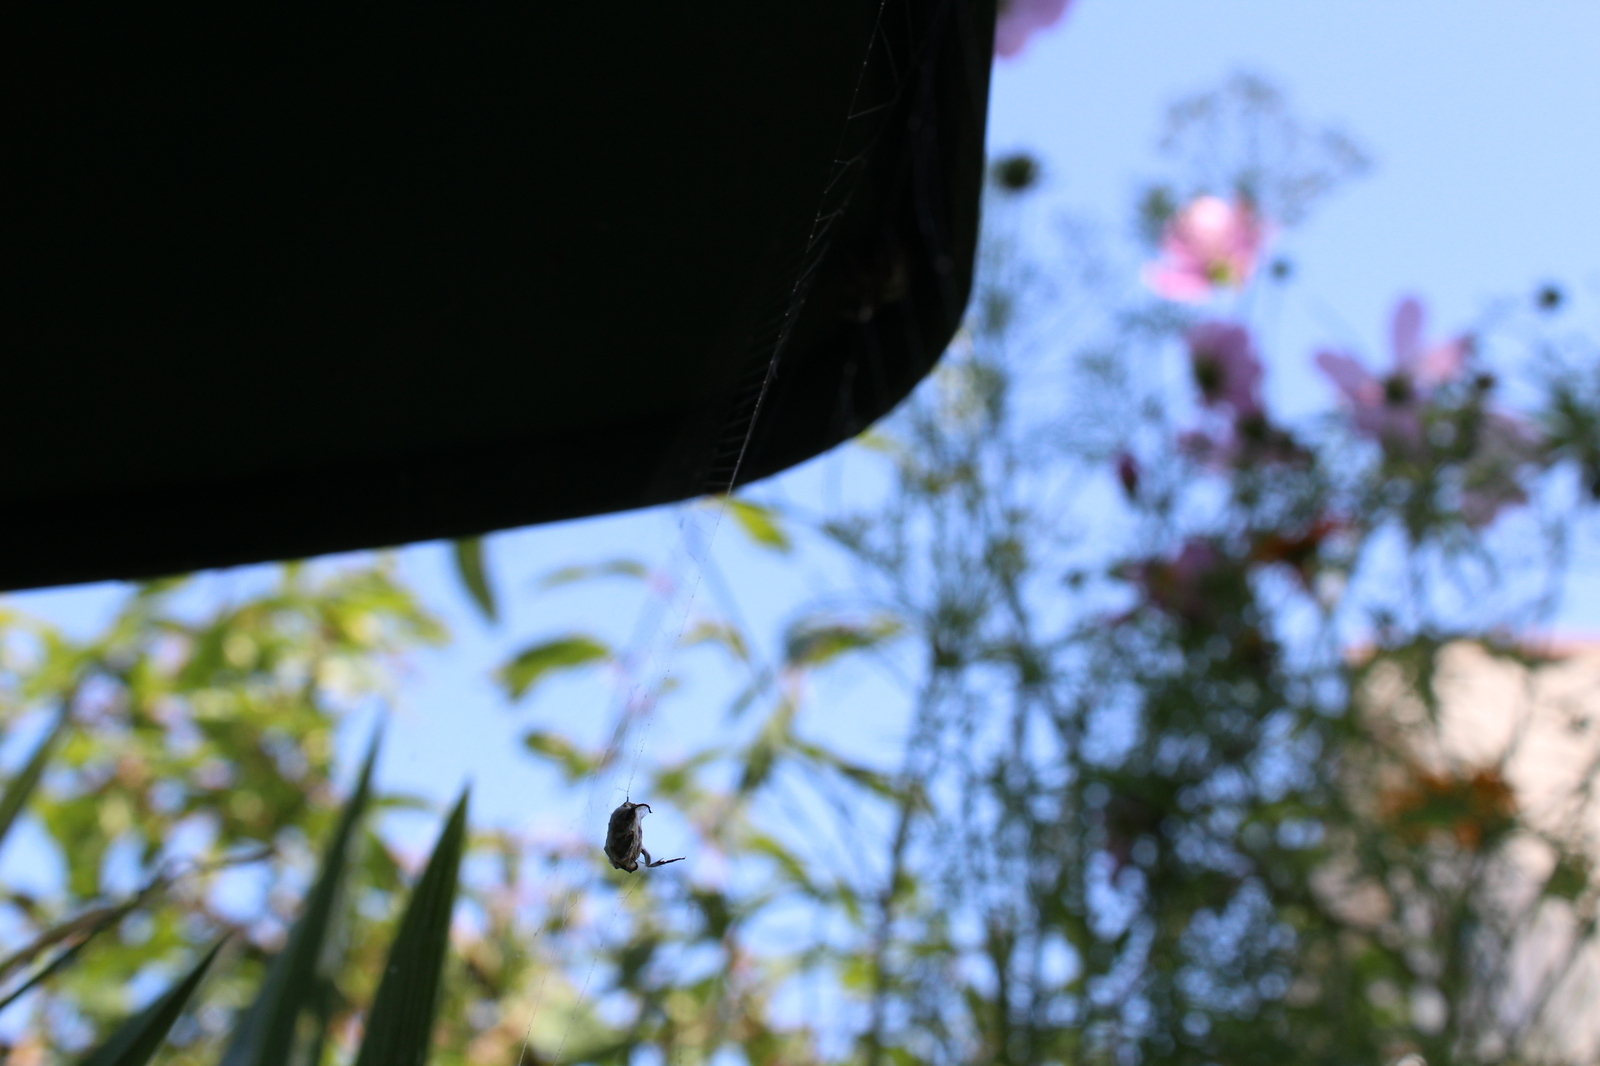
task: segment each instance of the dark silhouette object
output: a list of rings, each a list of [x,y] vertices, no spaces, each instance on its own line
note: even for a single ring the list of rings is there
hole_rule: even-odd
[[[930,369],[958,324],[971,285],[994,13],[992,0],[788,0],[763,5],[714,0],[694,5],[342,4],[302,10],[230,5],[158,10],[111,5],[12,5],[0,17],[17,97],[9,106],[5,416],[0,422],[6,526],[0,588],[133,577],[481,532],[692,497],[777,472],[852,436],[892,407]]]
[[[642,817],[639,810],[652,810],[647,803],[633,803],[626,800],[610,815],[604,851],[614,868],[634,873],[641,865],[639,860],[642,855],[644,867],[653,868],[683,860],[683,857],[652,861],[650,854],[642,845]]]

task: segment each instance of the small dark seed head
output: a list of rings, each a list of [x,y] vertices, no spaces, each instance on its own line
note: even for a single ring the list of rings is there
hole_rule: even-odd
[[[1016,153],[1001,158],[992,165],[992,180],[1004,191],[1010,193],[1020,193],[1034,186],[1040,177],[1040,167],[1036,160],[1025,153]]]

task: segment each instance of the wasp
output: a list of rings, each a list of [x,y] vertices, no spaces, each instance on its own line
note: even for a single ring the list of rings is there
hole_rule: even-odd
[[[644,866],[652,868],[673,862],[682,861],[684,857],[651,861],[650,853],[642,846],[642,816],[639,810],[652,811],[648,803],[635,803],[625,800],[610,816],[604,850],[613,867],[628,872],[635,872],[640,866],[639,860],[642,855]]]

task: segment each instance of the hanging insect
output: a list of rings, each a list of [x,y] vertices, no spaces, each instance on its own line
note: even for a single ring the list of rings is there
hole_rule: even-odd
[[[640,866],[639,860],[642,855],[644,866],[652,868],[673,862],[682,861],[684,857],[651,861],[650,853],[642,846],[642,829],[640,809],[652,811],[647,803],[633,803],[626,800],[610,816],[604,850],[613,867],[628,872],[635,872]]]

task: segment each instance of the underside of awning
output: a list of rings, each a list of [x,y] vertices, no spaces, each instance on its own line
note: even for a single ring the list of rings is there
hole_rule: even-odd
[[[890,409],[931,369],[963,315],[974,260],[994,11],[992,0],[748,0],[680,5],[397,4],[147,10],[114,5],[42,5],[0,14],[23,96],[12,108],[2,499],[6,513],[0,589],[134,577],[490,531],[683,499],[775,473],[849,438]]]

